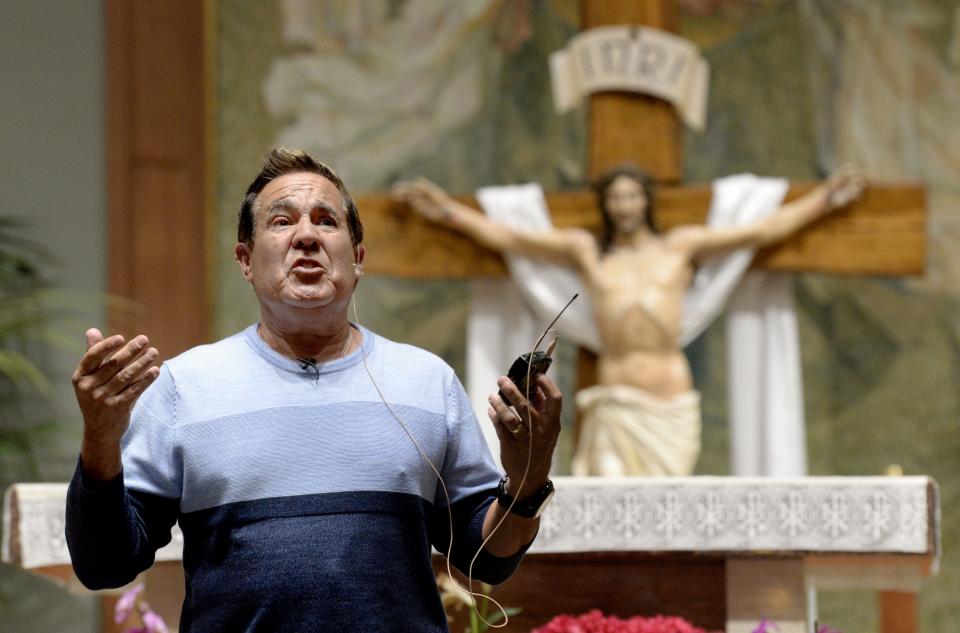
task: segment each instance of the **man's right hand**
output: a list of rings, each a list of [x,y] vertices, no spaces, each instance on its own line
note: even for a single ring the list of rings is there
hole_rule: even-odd
[[[160,369],[152,364],[158,357],[157,349],[150,347],[147,336],[140,335],[127,342],[119,334],[105,339],[100,331],[94,328],[86,332],[87,349],[71,378],[84,422],[83,443],[81,454],[85,474],[103,482],[121,473],[120,442],[129,424],[131,411],[138,397],[159,375]]]

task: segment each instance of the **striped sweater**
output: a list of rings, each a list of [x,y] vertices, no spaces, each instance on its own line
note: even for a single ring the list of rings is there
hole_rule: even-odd
[[[211,345],[197,347],[163,364],[159,378],[140,397],[123,440],[123,474],[111,482],[88,482],[79,464],[68,493],[66,534],[76,574],[90,588],[118,587],[152,564],[155,550],[169,542],[171,526],[178,520],[183,531],[186,590],[180,629],[184,633],[216,631],[447,631],[431,567],[431,546],[445,553],[450,536],[447,502],[436,476],[381,399],[363,365],[363,356],[386,400],[446,481],[454,519],[452,562],[464,571],[480,545],[482,522],[499,477],[461,384],[446,363],[428,352],[384,339],[361,327],[363,345],[347,357],[311,368],[269,349],[254,327]],[[517,565],[523,553],[504,560],[483,552],[474,565],[474,577],[494,583],[504,580]]]

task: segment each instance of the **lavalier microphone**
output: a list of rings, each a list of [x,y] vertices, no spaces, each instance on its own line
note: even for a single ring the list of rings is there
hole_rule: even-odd
[[[316,374],[316,378],[319,379],[320,371],[316,361],[314,359],[308,358],[297,357],[297,359],[300,363],[300,368],[305,371],[308,367],[312,369]]]

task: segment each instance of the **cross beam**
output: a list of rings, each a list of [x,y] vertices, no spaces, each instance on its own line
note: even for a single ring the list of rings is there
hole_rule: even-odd
[[[850,207],[822,219],[783,243],[759,251],[754,266],[767,270],[827,272],[837,274],[896,276],[917,275],[923,273],[926,257],[926,196],[922,185],[910,183],[870,186],[861,200]],[[368,255],[365,269],[370,273],[409,278],[468,278],[505,276],[507,272],[501,256],[450,230],[423,220],[402,203],[393,202],[387,195],[368,195],[356,199],[364,222]],[[658,192],[656,220],[661,229],[705,221],[710,203],[710,187],[702,186],[660,188]],[[583,227],[599,235],[600,221],[594,194],[587,191],[548,194],[547,201],[555,227]],[[814,187],[813,183],[791,184],[786,200],[799,197]],[[458,200],[475,207],[479,206],[474,198],[458,195]]]

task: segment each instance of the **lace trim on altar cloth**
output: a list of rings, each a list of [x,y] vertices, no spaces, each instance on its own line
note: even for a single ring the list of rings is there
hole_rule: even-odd
[[[855,553],[939,553],[938,507],[935,482],[925,477],[803,478],[794,479],[693,477],[636,479],[560,478],[554,481],[558,492],[543,516],[540,531],[530,553],[551,553],[601,551],[661,551],[728,552],[773,551]]]

